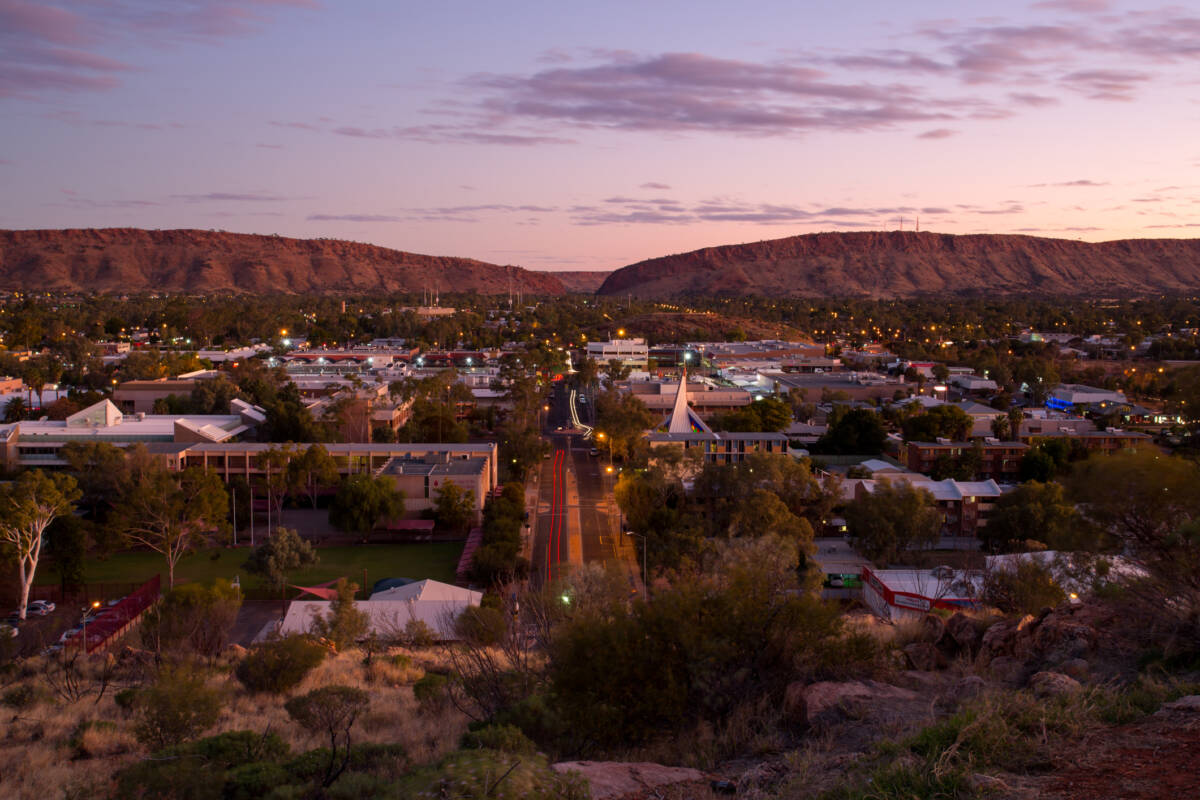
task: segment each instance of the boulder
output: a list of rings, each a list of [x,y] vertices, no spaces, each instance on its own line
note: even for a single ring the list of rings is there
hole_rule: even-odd
[[[1000,620],[989,627],[982,636],[981,655],[986,661],[999,656],[1025,657],[1032,649],[1032,627],[1035,623],[1035,618],[1029,614],[1018,618]]]
[[[907,645],[903,649],[905,654],[914,669],[928,671],[945,668],[947,664],[947,660],[941,651],[934,645],[928,642],[918,642]]]
[[[921,636],[923,641],[935,643],[939,642],[946,633],[946,626],[941,617],[934,614],[926,614],[920,621]]]
[[[1082,688],[1081,684],[1073,678],[1060,672],[1042,671],[1033,675],[1029,682],[1029,686],[1035,695],[1040,698],[1052,697],[1074,693]]]
[[[1087,680],[1090,676],[1090,666],[1087,660],[1079,658],[1064,661],[1059,667],[1059,671],[1081,682]]]
[[[1097,631],[1087,623],[1076,619],[1069,613],[1049,615],[1038,627],[1032,637],[1033,650],[1047,663],[1056,664],[1086,656],[1093,651],[1098,637]]]
[[[1159,713],[1166,712],[1200,713],[1200,695],[1188,695],[1162,705]]]
[[[786,687],[783,707],[785,720],[793,727],[802,728],[808,725],[808,714],[805,693],[806,686],[798,681],[790,684]]]
[[[639,763],[575,761],[552,764],[552,768],[558,773],[578,772],[588,781],[590,796],[593,800],[605,800],[631,795],[643,795],[671,785],[696,782],[708,783],[708,778],[698,770],[689,768],[671,767],[645,762]]]
[[[1019,686],[1026,672],[1023,660],[1010,656],[999,656],[988,662],[988,668],[994,678],[998,681],[1013,687]]]
[[[881,702],[901,700],[915,700],[920,696],[914,691],[869,680],[841,682],[818,682],[805,687],[804,696],[809,720],[825,715],[837,714],[859,716],[862,709]]]
[[[980,676],[974,675],[968,675],[958,680],[949,691],[949,697],[957,703],[961,703],[977,697],[985,691],[986,687],[986,683]]]
[[[960,649],[970,653],[975,651],[979,644],[980,635],[973,621],[961,612],[957,612],[946,621],[946,631]]]

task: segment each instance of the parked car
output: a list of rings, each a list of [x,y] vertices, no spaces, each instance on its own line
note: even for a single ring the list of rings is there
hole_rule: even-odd
[[[598,448],[591,448],[589,451],[589,456],[594,457],[599,456],[600,452]]]
[[[64,644],[82,631],[82,626],[77,625],[63,632],[59,641]]]
[[[0,624],[0,638],[14,638],[19,635],[19,631],[17,627],[6,624]]]
[[[19,627],[23,621],[20,617],[18,612],[13,612],[6,617],[0,620],[0,624],[15,628]]]
[[[45,616],[55,611],[56,606],[53,602],[44,600],[34,600],[29,603],[27,607],[27,612],[41,616]]]

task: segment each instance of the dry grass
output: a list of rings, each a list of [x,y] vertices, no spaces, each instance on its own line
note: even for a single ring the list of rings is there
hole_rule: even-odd
[[[0,772],[5,800],[56,800],[61,797],[104,797],[110,792],[110,779],[119,769],[147,755],[133,735],[134,720],[115,704],[115,691],[134,682],[137,673],[119,674],[97,703],[95,693],[69,704],[47,689],[43,676],[45,663],[41,658],[25,661],[18,676],[3,688],[26,684],[38,687],[39,700],[23,710],[0,708],[5,724],[0,727]],[[429,669],[444,666],[435,652],[395,649],[374,655],[371,667],[363,666],[364,653],[354,650],[328,658],[292,694],[335,683],[364,688],[371,696],[370,710],[361,717],[353,735],[357,743],[391,743],[403,745],[413,765],[433,762],[455,749],[467,725],[467,718],[450,706],[431,713],[420,711],[410,685]],[[232,659],[220,659],[215,665],[208,683],[223,692],[226,701],[219,722],[206,735],[237,730],[270,731],[278,734],[297,752],[325,744],[291,721],[283,706],[288,697],[250,693],[231,675]],[[393,655],[404,655],[411,661],[406,665],[392,661]],[[108,725],[79,728],[88,721],[105,721]]]

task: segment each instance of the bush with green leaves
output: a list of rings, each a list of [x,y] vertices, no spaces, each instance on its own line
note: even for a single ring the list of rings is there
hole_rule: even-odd
[[[288,783],[289,776],[280,764],[289,754],[289,747],[277,734],[248,731],[234,731],[165,749],[156,753],[154,757],[128,767],[118,774],[116,797],[160,798],[176,800],[256,800],[267,796],[274,786]]]
[[[330,611],[326,616],[316,615],[313,620],[312,627],[313,634],[329,642],[337,651],[341,652],[367,636],[370,628],[370,619],[366,613],[356,607],[355,596],[359,588],[357,584],[341,579],[336,584],[336,595],[330,603]]]
[[[38,698],[37,692],[34,686],[27,684],[23,684],[7,689],[0,698],[0,703],[9,708],[20,710],[26,709],[35,704]]]
[[[415,697],[423,710],[432,710],[442,707],[448,698],[448,679],[446,675],[433,672],[428,672],[413,685],[413,692]]]
[[[418,770],[402,780],[399,787],[403,797],[453,797],[465,800],[584,800],[590,797],[587,782],[577,773],[560,774],[550,767],[545,757],[537,754],[517,754],[484,749],[456,751],[437,765]]]
[[[1031,558],[1017,561],[1011,568],[996,569],[988,572],[984,578],[983,598],[987,603],[1006,613],[1037,614],[1044,608],[1057,606],[1067,596],[1056,580],[1050,568]]]
[[[284,693],[299,685],[309,673],[325,659],[328,650],[308,636],[291,636],[268,641],[251,650],[236,667],[235,676],[248,689],[255,692]]]
[[[294,721],[306,730],[327,735],[330,742],[330,754],[320,786],[327,787],[343,773],[349,764],[351,756],[351,731],[358,717],[367,710],[370,700],[369,695],[361,689],[342,685],[332,685],[315,689],[303,695],[292,698],[285,703],[286,712]]]
[[[203,675],[185,667],[163,670],[156,682],[139,693],[135,734],[139,742],[153,750],[180,744],[195,738],[215,724],[219,718],[222,700],[220,692],[207,686]]]
[[[214,657],[226,647],[229,633],[236,619],[243,600],[240,588],[223,579],[217,579],[211,584],[189,583],[176,587],[166,594],[158,604],[146,612],[139,628],[139,635],[145,645],[157,651],[192,653],[208,658]]]
[[[531,755],[537,752],[537,745],[515,726],[499,724],[487,724],[468,731],[461,739],[460,746],[463,750],[488,749],[515,754]]]

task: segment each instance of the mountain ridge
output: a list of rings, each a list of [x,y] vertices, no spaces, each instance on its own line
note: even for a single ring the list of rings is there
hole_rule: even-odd
[[[645,300],[688,294],[731,295],[904,297],[940,293],[1028,293],[1095,295],[1115,291],[1145,294],[1163,291],[1186,291],[1200,288],[1200,239],[1130,239],[1096,243],[1013,234],[978,234],[960,235],[925,232],[880,232],[806,234],[745,244],[718,246],[640,261],[614,271],[597,290],[600,295],[632,294]]]
[[[192,229],[150,230],[134,228],[0,230],[0,289],[114,292],[133,293],[142,291],[280,293],[400,292],[433,289],[499,294],[518,289],[526,293],[558,295],[568,290],[553,274],[464,258],[424,255],[337,239],[299,239],[269,235],[232,233]]]

